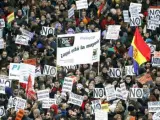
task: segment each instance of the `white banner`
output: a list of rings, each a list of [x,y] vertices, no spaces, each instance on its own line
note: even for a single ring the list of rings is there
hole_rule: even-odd
[[[110,85],[106,87],[105,88],[106,95],[107,101],[108,101],[116,99],[116,93],[114,85]]]
[[[125,66],[125,74],[127,75],[131,75],[131,76],[135,75],[134,69],[133,65],[129,65],[131,66]]]
[[[5,27],[5,23],[4,19],[0,19],[0,28],[1,28]]]
[[[17,97],[15,108],[15,111],[18,111],[20,109],[24,109],[26,105],[26,100],[21,98],[19,98]]]
[[[9,72],[9,79],[13,80],[11,79],[18,80],[20,79],[20,66],[22,66],[18,63],[10,63]]]
[[[49,75],[55,77],[57,72],[56,67],[47,65],[44,66],[43,75]]]
[[[101,101],[99,100],[92,100],[94,101],[90,101],[92,102],[91,109],[91,114],[94,114],[95,112],[95,110],[98,110],[96,109],[101,110]]]
[[[74,14],[75,7],[74,9],[73,7],[69,9],[68,12],[68,18],[71,18]]]
[[[41,90],[37,91],[38,102],[39,101],[43,101],[43,99],[49,99],[49,90],[47,89],[45,90]]]
[[[22,35],[17,35],[15,42],[16,44],[25,45],[27,46],[28,44],[29,39],[30,41],[30,37]]]
[[[120,28],[122,26],[118,25],[110,25],[109,24],[108,29],[106,36],[106,40],[107,39],[117,40],[119,36]]]
[[[47,109],[51,107],[51,105],[56,104],[56,99],[48,98],[50,99],[43,99],[42,102],[42,108],[47,108]]]
[[[108,120],[108,113],[102,110],[95,110],[95,120]]]
[[[42,26],[41,35],[46,36],[49,34],[50,34],[54,35],[55,29],[56,28]]]
[[[130,20],[130,26],[141,26],[142,20],[141,22],[141,17],[131,17]]]
[[[105,96],[105,92],[104,88],[95,88],[93,92],[94,99],[95,98],[104,98]]]
[[[81,64],[85,64],[97,62],[100,60],[100,30],[99,32],[89,33],[80,33],[71,35],[65,34],[67,35],[59,35],[58,38],[57,58],[57,65],[62,66],[67,66]],[[79,59],[82,58],[84,59]]]
[[[72,90],[73,83],[73,79],[68,77],[65,77],[64,80],[62,88],[63,93],[64,92],[71,92]]]
[[[5,110],[4,106],[0,106],[0,118],[5,115]]]
[[[122,69],[120,68],[109,68],[109,76],[113,78],[118,78],[122,77]]]
[[[131,88],[130,91],[129,95],[131,95],[128,97],[133,98],[142,98],[143,96],[143,89],[141,88]]]
[[[88,8],[88,4],[87,0],[78,0],[80,1],[76,1],[77,10],[83,9],[87,9]]]
[[[1,37],[0,40],[0,49],[4,49],[4,41]]]
[[[155,112],[160,111],[160,101],[155,101],[157,102],[148,102],[148,111],[151,112]]]
[[[81,106],[84,98],[83,96],[75,94],[71,92],[70,93],[70,94],[68,102],[69,103],[79,106]]]

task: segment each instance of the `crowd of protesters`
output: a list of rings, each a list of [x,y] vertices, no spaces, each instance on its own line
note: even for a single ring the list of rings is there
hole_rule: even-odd
[[[156,45],[156,51],[160,51],[160,27],[153,31],[154,30],[146,30],[147,18],[147,11],[150,6],[158,6],[158,0],[88,0],[88,9],[76,10],[76,0],[0,0],[0,18],[2,18],[6,21],[6,25],[3,29],[2,37],[5,45],[4,49],[0,49],[0,75],[7,75],[8,77],[10,63],[22,63],[23,60],[36,58],[36,66],[41,68],[43,72],[44,65],[57,66],[57,77],[49,76],[39,76],[34,79],[34,91],[48,89],[50,90],[50,98],[54,98],[57,94],[61,96],[61,102],[58,104],[54,104],[48,109],[42,109],[42,103],[35,99],[27,99],[24,87],[19,85],[19,81],[12,80],[12,89],[6,89],[6,94],[0,94],[0,106],[4,106],[6,110],[6,114],[0,118],[2,120],[15,120],[16,116],[16,112],[13,108],[7,109],[8,100],[10,96],[15,97],[20,97],[27,100],[27,104],[24,110],[24,115],[22,120],[78,120],[76,119],[85,120],[94,120],[95,116],[91,112],[91,101],[96,99],[93,96],[93,88],[103,88],[106,86],[111,84],[117,87],[124,82],[127,90],[136,86],[143,89],[144,93],[143,98],[135,100],[127,99],[127,101],[121,100],[117,103],[115,109],[110,109],[108,113],[108,120],[130,120],[134,117],[137,120],[152,120],[153,113],[148,112],[148,101],[160,101],[160,68],[157,66],[152,66],[151,61],[150,61],[139,67],[139,76],[134,76],[124,75],[120,78],[112,78],[107,74],[110,67],[119,68],[123,68],[128,65],[133,65],[133,60],[128,55],[128,50],[132,41],[136,27],[131,27],[129,23],[124,23],[123,10],[129,10],[129,6],[131,2],[142,4],[141,16],[142,20],[142,25],[138,27],[141,34],[146,42]],[[56,41],[57,35],[64,34],[86,33],[101,31],[101,54],[99,63],[87,64],[79,65],[75,66],[70,69],[56,65],[57,44]],[[61,92],[64,79],[67,76],[75,76],[77,79],[73,86],[72,91],[73,93],[84,96],[84,100],[81,107],[67,103],[69,95]],[[35,34],[29,43],[29,46],[15,44],[15,40],[16,36],[21,34],[20,27]],[[121,29],[118,40],[110,42],[111,41],[105,39],[108,27],[108,25],[121,25]],[[145,74],[150,74],[153,80],[143,85],[137,81],[138,77]],[[46,26],[55,28],[55,31],[54,35],[50,34],[47,36],[42,36],[41,33],[42,26]],[[7,17],[10,13],[14,12],[15,18],[9,25],[7,22]],[[75,7],[75,15],[68,19],[68,11],[71,7]],[[102,104],[105,103],[112,105],[114,101],[108,101],[104,98],[101,99]],[[101,9],[100,13],[96,12]]]

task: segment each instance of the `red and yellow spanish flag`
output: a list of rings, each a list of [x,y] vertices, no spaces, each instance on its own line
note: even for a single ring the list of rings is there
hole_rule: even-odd
[[[139,66],[148,61],[150,61],[151,54],[150,53],[150,49],[148,45],[146,44],[141,35],[138,28],[136,28],[135,34],[132,41],[131,45],[128,52],[129,56],[133,58],[133,61],[134,71],[136,74],[136,75],[140,74],[138,72]]]
[[[11,13],[11,14],[7,16],[7,22],[9,23],[13,21],[15,19],[14,12]]]

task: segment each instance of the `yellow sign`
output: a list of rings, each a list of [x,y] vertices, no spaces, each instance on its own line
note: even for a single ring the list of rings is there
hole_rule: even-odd
[[[101,109],[106,112],[109,112],[109,107],[108,103],[104,103],[106,104],[101,104]]]
[[[7,16],[7,20],[9,24],[11,22],[15,19],[14,15],[14,12],[11,13],[11,14]]]

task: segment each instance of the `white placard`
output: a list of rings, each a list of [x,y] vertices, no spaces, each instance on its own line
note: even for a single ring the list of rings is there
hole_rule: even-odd
[[[108,101],[116,99],[116,93],[114,85],[110,85],[106,87],[105,86],[106,97]]]
[[[0,83],[0,92],[1,94],[5,94],[5,83]]]
[[[79,106],[81,106],[84,98],[83,96],[75,94],[71,92],[70,93],[70,94],[68,102],[69,103]]]
[[[83,9],[87,9],[88,8],[88,4],[87,0],[78,0],[80,1],[76,1],[77,10]]]
[[[69,9],[68,12],[68,18],[71,18],[74,14],[75,7],[74,9],[73,7]]]
[[[118,78],[122,77],[122,69],[120,68],[110,68],[109,71],[109,76],[113,78]]]
[[[37,91],[38,102],[39,101],[43,101],[43,99],[49,99],[49,90],[47,89],[45,90],[41,90]]]
[[[117,40],[119,36],[120,28],[122,26],[118,25],[110,25],[109,24],[108,29],[106,36],[106,40],[107,39]]]
[[[56,67],[47,65],[44,66],[43,75],[47,75],[54,76],[55,77],[57,72]]]
[[[4,106],[0,106],[0,118],[5,115],[5,110]]]
[[[22,35],[17,35],[15,42],[16,44],[25,45],[27,46],[28,44],[29,39],[30,41],[30,37]]]
[[[13,80],[12,79],[17,80],[21,79],[20,78],[21,73],[20,75],[20,69],[21,65],[18,63],[10,63],[9,72],[9,79]]]
[[[156,45],[154,45],[149,43],[147,44],[150,48],[151,52],[151,54],[155,54],[154,53],[156,50]]]
[[[42,108],[48,108],[46,109],[50,108],[53,104],[56,104],[56,99],[48,98],[50,99],[44,99],[42,102]]]
[[[17,97],[15,108],[15,111],[18,111],[20,109],[24,109],[26,105],[26,100],[21,98],[19,98]]]
[[[85,64],[97,62],[100,60],[100,30],[99,32],[87,33],[81,33],[70,35],[69,34],[63,35],[59,35],[58,37],[58,41],[57,56],[57,65],[62,66],[67,66],[81,64]],[[79,59],[82,58],[84,59]]]
[[[3,28],[0,28],[0,38],[3,38]]]
[[[129,95],[131,95],[128,97],[133,98],[142,98],[143,96],[143,89],[141,88],[131,88],[130,91]]]
[[[148,102],[148,111],[151,112],[155,112],[160,111],[160,101],[156,101],[154,102]]]
[[[5,23],[4,19],[0,19],[0,28],[1,28],[5,27]]]
[[[4,41],[1,37],[0,40],[0,49],[4,49]]]
[[[95,113],[95,120],[108,120],[108,113],[102,110],[96,110]]]
[[[127,75],[131,75],[131,76],[135,75],[134,69],[133,65],[129,65],[131,66],[125,66],[125,74]]]
[[[157,112],[153,114],[152,119],[155,120],[160,120],[160,111],[157,111]]]
[[[35,70],[35,77],[42,76],[41,71],[41,67],[39,66],[37,66]]]
[[[49,34],[55,35],[54,34],[55,30],[56,29],[52,27],[48,27],[42,26],[41,35],[46,36]]]
[[[130,26],[141,26],[142,20],[141,22],[141,17],[131,17],[130,20]]]
[[[65,77],[64,80],[62,88],[63,93],[64,92],[71,92],[72,90],[73,83],[73,79],[68,77]]]
[[[33,38],[34,34],[22,28],[20,28],[20,30],[24,36],[29,36],[27,37]]]
[[[128,10],[123,10],[123,12],[124,22],[125,22],[129,23],[130,21],[129,14]]]
[[[14,103],[13,104],[13,99],[11,95],[10,98],[8,100],[7,110],[11,108],[12,108]]]
[[[105,96],[105,92],[104,88],[95,88],[93,92],[94,99],[95,98],[104,98]]]
[[[92,102],[91,109],[91,114],[94,114],[95,112],[95,110],[98,110],[96,109],[101,110],[101,101],[99,100],[92,100],[94,101],[90,101]]]
[[[153,56],[152,57],[152,65],[155,66],[160,66],[160,52],[156,51],[155,51]]]

